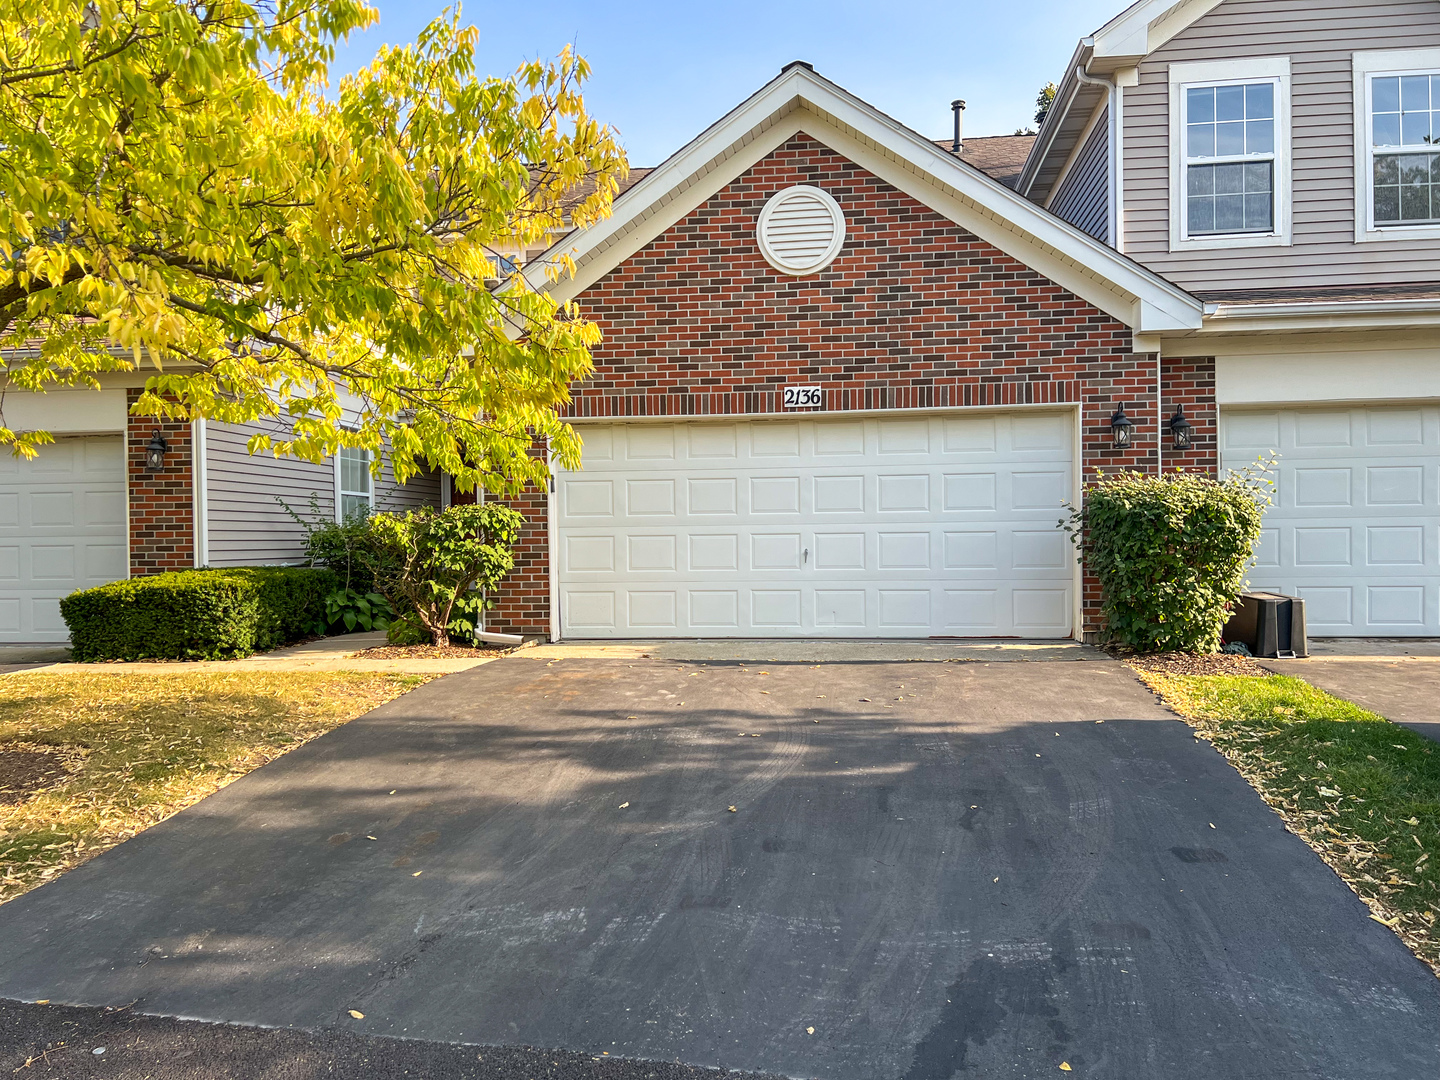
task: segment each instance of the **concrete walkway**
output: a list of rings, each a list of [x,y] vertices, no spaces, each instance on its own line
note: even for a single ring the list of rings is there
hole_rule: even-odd
[[[14,671],[85,672],[121,673],[140,672],[158,674],[178,672],[289,671],[343,671],[424,674],[448,674],[468,670],[488,663],[498,657],[479,657],[436,659],[354,659],[354,653],[386,644],[383,631],[330,637],[237,660],[207,661],[163,661],[88,663],[68,663],[68,648],[52,646],[0,647],[0,675]]]

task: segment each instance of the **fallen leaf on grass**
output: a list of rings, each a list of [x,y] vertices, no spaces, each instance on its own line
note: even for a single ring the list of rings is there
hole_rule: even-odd
[[[1389,928],[1395,928],[1400,921],[1398,917],[1393,918],[1388,920],[1372,913],[1367,917]]]
[[[356,1009],[351,1009],[347,1012],[352,1018],[359,1019],[364,1019],[364,1014]]]

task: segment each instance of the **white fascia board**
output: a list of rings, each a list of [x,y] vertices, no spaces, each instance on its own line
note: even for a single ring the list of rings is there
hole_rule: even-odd
[[[1184,291],[1066,223],[824,79],[803,68],[792,68],[626,194],[626,211],[572,238],[578,276],[555,283],[550,290],[561,301],[575,296],[802,129],[880,177],[1140,332],[1200,327],[1201,304]],[[544,288],[543,267],[535,263],[532,285]],[[719,162],[724,163],[701,181],[702,167]],[[633,223],[634,233],[618,242]]]
[[[1220,5],[1221,0],[1140,0],[1093,34],[1095,58],[1105,70],[1136,63],[1161,47]]]

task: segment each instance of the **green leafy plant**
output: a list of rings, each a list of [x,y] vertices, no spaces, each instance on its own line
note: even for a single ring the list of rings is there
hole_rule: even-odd
[[[400,514],[380,513],[369,518],[369,542],[364,555],[375,578],[375,587],[408,624],[412,619],[436,645],[448,645],[457,602],[465,613],[474,591],[492,592],[514,565],[513,547],[525,519],[516,511],[498,502],[453,506],[443,511],[427,508]]]
[[[374,592],[373,574],[370,568],[373,558],[369,557],[369,515],[352,515],[339,522],[320,504],[318,495],[311,494],[307,515],[302,515],[276,495],[276,500],[306,533],[303,549],[308,564],[328,567],[338,573],[344,589],[363,595]]]
[[[343,632],[386,630],[394,616],[393,610],[383,596],[374,592],[362,594],[349,587],[334,590],[325,599],[324,617],[316,624],[315,632],[322,635],[340,633],[339,627],[344,626]]]
[[[1084,491],[1083,503],[1061,524],[1080,551],[1086,565],[1101,582],[1105,640],[1139,652],[1214,652],[1220,645],[1222,628],[1245,584],[1264,513],[1271,501],[1267,462],[1258,468],[1233,472],[1218,481],[1198,474],[1177,472],[1155,477],[1129,471],[1099,478]]]
[[[256,567],[172,572],[135,578],[73,593],[60,601],[61,612],[71,632],[73,658],[78,661],[162,659],[229,659],[272,648],[309,634],[325,609],[326,597],[337,589],[338,579],[330,569],[291,567]]]

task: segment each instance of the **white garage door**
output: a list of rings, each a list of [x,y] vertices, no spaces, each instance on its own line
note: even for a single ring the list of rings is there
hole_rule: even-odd
[[[1067,637],[1071,629],[1073,557],[1057,525],[1072,488],[1072,430],[1068,413],[868,418],[584,426],[583,470],[558,477],[558,546],[562,634],[571,637],[995,636]]]
[[[61,438],[41,450],[38,459],[24,462],[0,453],[0,643],[65,642],[69,635],[59,612],[58,599],[75,590],[126,577],[125,501],[122,438],[118,436]]]
[[[1224,413],[1222,420],[1223,466],[1234,469],[1252,462],[1264,451],[1279,451],[1276,504],[1268,513],[1256,568],[1250,573],[1251,586],[1304,597],[1309,633],[1316,636],[1434,636],[1440,633],[1440,408],[1425,406]]]

